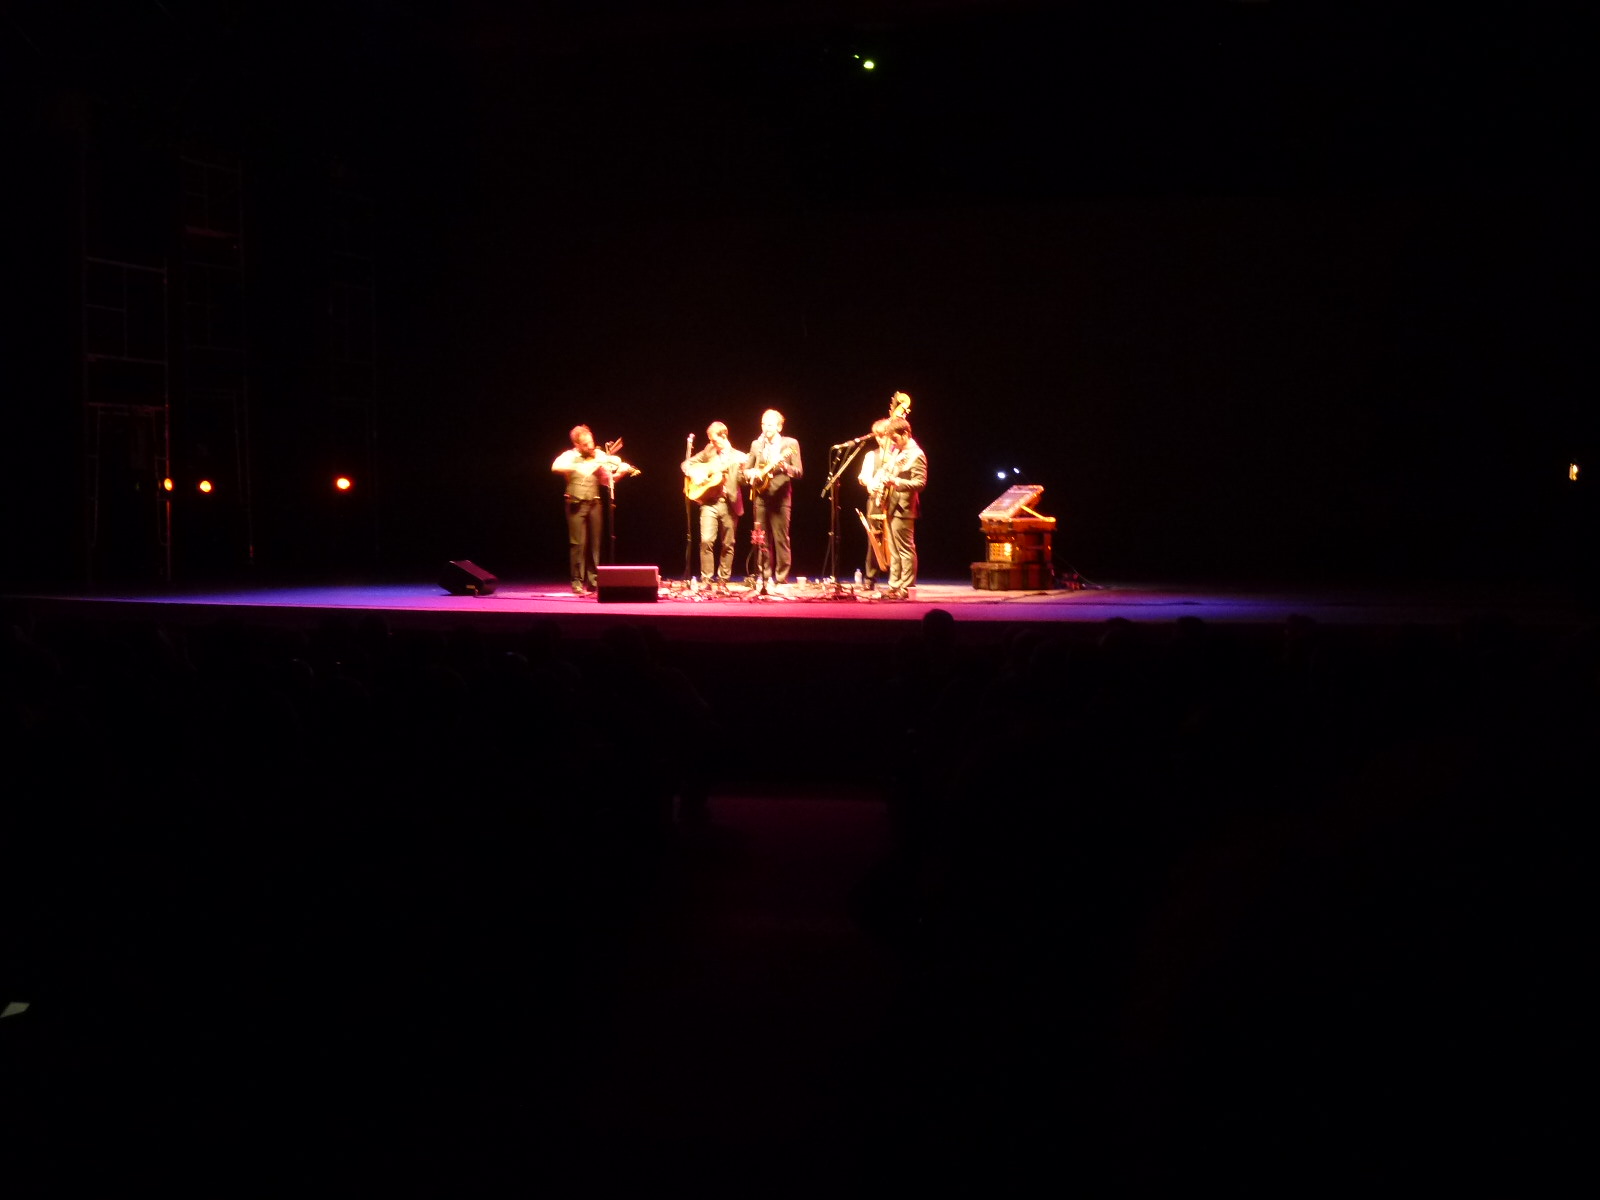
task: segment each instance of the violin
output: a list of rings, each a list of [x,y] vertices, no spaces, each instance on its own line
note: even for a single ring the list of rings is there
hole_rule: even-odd
[[[598,462],[607,467],[614,480],[642,473],[638,468],[622,460],[618,455],[624,444],[623,439],[619,438],[605,443],[601,448],[601,453],[596,456]]]

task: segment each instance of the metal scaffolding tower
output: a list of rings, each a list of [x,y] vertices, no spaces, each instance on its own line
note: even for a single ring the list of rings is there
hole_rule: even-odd
[[[348,456],[349,465],[343,469],[360,473],[359,495],[354,497],[343,534],[350,554],[374,566],[382,554],[378,404],[377,272],[374,244],[374,201],[336,164],[330,198],[331,225],[328,238],[326,352],[328,415],[339,456]]]
[[[191,503],[180,526],[179,565],[221,569],[254,564],[255,550],[249,343],[246,299],[243,174],[239,163],[183,155],[179,157],[181,348],[177,363],[181,384],[175,423],[183,458],[184,485],[191,489],[202,476],[213,484],[205,503]]]
[[[172,574],[172,508],[169,490],[171,445],[170,364],[168,352],[168,280],[166,266],[128,262],[84,254],[81,258],[81,387],[85,457],[85,579],[92,586],[107,575],[171,582]]]

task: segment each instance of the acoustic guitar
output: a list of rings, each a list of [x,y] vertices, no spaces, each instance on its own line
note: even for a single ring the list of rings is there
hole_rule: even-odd
[[[721,498],[724,490],[725,469],[721,459],[717,459],[702,463],[689,463],[684,485],[684,494],[692,501],[710,504]]]
[[[880,571],[889,571],[889,557],[886,542],[886,531],[874,527],[874,523],[858,508],[856,510],[866,531],[870,547]],[[882,525],[881,519],[875,524]]]

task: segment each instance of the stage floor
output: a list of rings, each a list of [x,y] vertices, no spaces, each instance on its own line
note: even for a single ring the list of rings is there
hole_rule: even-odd
[[[1190,616],[1221,625],[1279,625],[1296,614],[1329,625],[1385,626],[1457,624],[1490,615],[1507,617],[1525,626],[1578,626],[1593,618],[1556,590],[1475,586],[1424,586],[1324,588],[1135,582],[1098,584],[1078,590],[984,591],[954,580],[922,583],[911,600],[893,601],[819,583],[792,584],[786,596],[759,595],[737,584],[731,597],[715,598],[665,580],[655,602],[616,603],[573,594],[566,582],[500,580],[491,596],[452,595],[436,582],[413,582],[243,587],[157,591],[103,590],[92,593],[9,594],[6,600],[35,614],[101,619],[157,619],[178,624],[208,621],[223,615],[307,628],[333,616],[377,613],[394,627],[505,627],[532,617],[553,619],[566,631],[598,630],[618,621],[653,623],[664,632],[707,634],[702,622],[716,625],[719,638],[758,640],[814,636],[833,640],[882,636],[884,623],[918,622],[931,608],[944,609],[979,637],[1038,623],[1097,623],[1119,618],[1159,624]]]

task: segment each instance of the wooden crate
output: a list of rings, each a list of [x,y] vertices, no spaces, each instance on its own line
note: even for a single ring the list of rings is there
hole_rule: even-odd
[[[1050,533],[1037,534],[1021,534],[1005,537],[992,537],[987,544],[986,559],[991,562],[1022,563],[1050,563],[1052,556]]]

